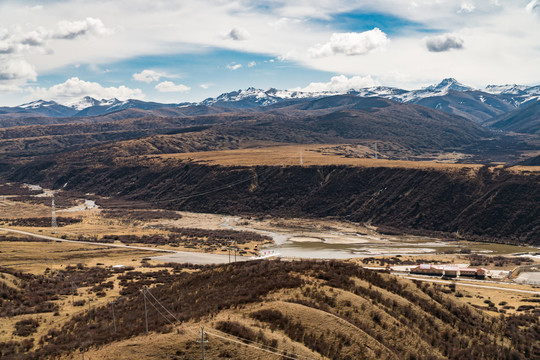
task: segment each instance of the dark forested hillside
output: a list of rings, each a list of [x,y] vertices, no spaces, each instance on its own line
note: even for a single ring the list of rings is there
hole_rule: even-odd
[[[519,133],[526,133],[540,135],[540,101],[536,101],[527,106],[505,114],[490,121],[490,125],[492,128],[506,131],[511,131]]]
[[[443,170],[402,168],[329,166],[313,167],[231,167],[209,166],[187,163],[168,163],[159,165],[149,161],[118,166],[114,164],[60,166],[52,163],[38,167],[31,164],[20,168],[11,174],[10,180],[47,184],[56,188],[67,183],[65,188],[108,196],[118,196],[136,200],[143,200],[173,209],[200,212],[241,214],[265,214],[279,216],[337,217],[341,219],[396,227],[405,231],[438,231],[446,233],[459,233],[462,237],[479,240],[486,239],[517,243],[540,244],[540,176],[533,174],[519,174],[504,170],[485,167],[479,169]]]

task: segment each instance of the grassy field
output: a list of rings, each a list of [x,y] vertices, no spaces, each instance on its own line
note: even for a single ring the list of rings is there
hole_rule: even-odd
[[[253,166],[257,165],[280,166],[300,165],[301,157],[303,166],[320,165],[343,165],[367,167],[389,167],[450,170],[455,169],[475,169],[483,166],[478,164],[459,164],[449,163],[446,157],[444,162],[426,161],[405,161],[359,157],[368,154],[373,158],[373,150],[366,148],[365,153],[358,152],[352,157],[347,157],[337,153],[335,149],[336,145],[286,145],[234,150],[212,151],[190,153],[168,154],[156,156],[165,159],[169,158],[186,160],[226,166]]]

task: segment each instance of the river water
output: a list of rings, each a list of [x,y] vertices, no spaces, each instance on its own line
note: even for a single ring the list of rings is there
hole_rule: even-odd
[[[231,225],[231,221],[238,222],[239,218],[226,217],[221,225],[223,228],[240,231],[250,231],[269,236],[273,239],[274,244],[267,245],[260,251],[260,255],[274,254],[283,257],[325,259],[342,259],[383,255],[387,256],[402,255],[417,255],[435,253],[442,247],[446,248],[453,245],[442,241],[420,241],[400,242],[370,235],[332,233],[328,236],[331,240],[320,234],[316,236],[306,236],[305,232],[296,232],[292,230],[274,231],[264,230],[255,228],[235,226]],[[341,234],[344,241],[339,241]]]

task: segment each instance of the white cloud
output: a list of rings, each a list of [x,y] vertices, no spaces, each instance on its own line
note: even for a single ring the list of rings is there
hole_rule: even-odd
[[[111,64],[129,63],[131,59],[148,59],[148,63],[137,69],[169,70],[169,63],[152,59],[171,59],[168,55],[177,55],[201,74],[198,83],[216,82],[216,87],[225,90],[224,79],[213,79],[208,56],[221,50],[276,58],[289,60],[286,65],[348,76],[369,74],[387,85],[410,88],[428,85],[450,75],[469,85],[484,86],[490,83],[512,82],[534,84],[540,82],[538,35],[540,31],[539,0],[512,1],[508,0],[361,0],[271,1],[269,6],[254,6],[252,1],[201,0],[197,1],[173,0],[145,1],[141,0],[41,1],[43,9],[30,12],[24,5],[35,5],[35,1],[12,1],[0,1],[0,26],[9,30],[9,37],[0,28],[0,41],[6,54],[0,55],[1,59],[23,56],[40,74],[61,75],[75,64],[97,64],[105,69]],[[331,46],[331,34],[352,31],[342,30],[346,24],[337,23],[335,14],[379,14],[404,20],[392,28],[391,40],[384,51],[371,51],[368,56],[345,56],[347,50]],[[72,40],[54,40],[48,37],[43,46],[52,51],[45,53],[39,47],[20,44],[24,36],[42,26],[49,35],[57,32],[56,24],[62,20],[84,20],[88,16],[100,19],[105,27],[115,29],[110,36],[97,37],[91,31]],[[467,51],[450,51],[442,53],[428,52],[423,37],[433,35],[423,31],[440,30],[444,33],[454,33],[463,39]],[[291,66],[275,67],[276,75],[269,86],[280,87],[290,82]],[[224,40],[219,34],[224,31],[230,35],[233,28],[248,29],[251,35],[247,41]],[[327,52],[338,56],[311,57],[307,50],[318,43],[329,43]],[[239,57],[223,61],[222,72],[231,61],[241,62],[246,69],[249,60],[242,62]],[[125,72],[117,73],[116,80],[124,80],[128,85],[134,70],[123,79]],[[63,34],[74,36],[87,28],[83,25],[79,32],[73,30]],[[189,94],[195,102],[199,94],[193,89]],[[471,4],[475,6],[474,12],[466,13]],[[181,81],[163,77],[152,85],[164,80]],[[394,72],[401,74],[399,78],[389,77]],[[2,96],[0,104],[8,97]]]
[[[527,4],[526,9],[526,11],[533,14],[539,11],[540,11],[540,0],[532,0]]]
[[[465,2],[461,4],[461,7],[458,13],[472,13],[476,8],[476,7],[473,3]]]
[[[174,84],[173,82],[169,81],[165,81],[156,85],[154,88],[160,92],[185,92],[190,90],[190,87],[186,86],[182,84]]]
[[[339,54],[344,54],[349,56],[360,55],[364,55],[376,50],[385,48],[389,41],[385,33],[378,28],[374,28],[374,29],[360,33],[353,32],[349,33],[334,33],[331,37],[330,42],[310,48],[309,51],[311,57],[316,58],[324,57]]]
[[[132,89],[125,86],[113,87],[104,87],[100,84],[96,82],[90,82],[82,80],[76,77],[72,77],[63,83],[55,85],[49,88],[44,88],[38,87],[29,89],[32,93],[33,97],[37,99],[43,99],[47,100],[51,99],[65,104],[85,96],[88,96],[99,99],[103,99],[116,98],[120,100],[125,100],[134,98],[139,99],[143,99],[144,95],[140,89]]]
[[[78,37],[90,34],[101,36],[107,35],[112,33],[112,31],[106,28],[102,21],[100,19],[88,17],[84,20],[78,21],[62,21],[58,23],[56,29],[52,35],[53,38],[62,39],[74,39]]]
[[[453,34],[444,34],[442,35],[434,36],[425,38],[425,42],[427,49],[431,52],[445,52],[454,49],[462,49],[465,41],[461,38]]]
[[[0,84],[0,94],[2,94],[6,93],[10,94],[18,92],[22,92],[22,90],[19,86],[10,84],[6,85],[2,84]]]
[[[49,35],[45,29],[40,27],[35,30],[32,31],[23,35],[20,41],[22,45],[35,46],[43,46],[49,36]]]
[[[228,32],[224,34],[221,36],[225,39],[235,40],[237,41],[246,40],[250,37],[250,33],[245,29],[240,27],[235,27]]]
[[[233,70],[238,70],[238,69],[242,68],[242,64],[238,64],[232,63],[230,64],[226,65],[227,69],[231,70],[235,71]]]
[[[247,66],[248,66],[249,68],[254,67],[258,64],[254,61],[250,61],[252,62],[249,62]]]
[[[32,11],[36,11],[44,9],[42,5],[36,5],[34,6],[25,6],[26,9]]]
[[[17,50],[17,48],[11,41],[7,40],[0,40],[0,54],[11,54],[16,52]]]
[[[208,83],[204,83],[199,85],[201,88],[206,90],[207,89],[211,87],[213,85]]]
[[[164,73],[152,70],[151,70],[146,69],[139,73],[134,73],[132,76],[133,79],[137,81],[148,83],[159,81],[161,77],[165,77],[166,75]]]
[[[9,59],[0,61],[0,81],[8,81],[29,80],[36,81],[37,74],[34,67],[30,64],[24,60],[20,59]]]
[[[292,91],[313,92],[321,92],[326,91],[331,92],[344,93],[351,89],[356,90],[364,88],[378,85],[379,84],[369,76],[353,76],[349,78],[343,75],[333,76],[329,82],[312,82],[307,86],[303,88],[299,87],[292,89]]]

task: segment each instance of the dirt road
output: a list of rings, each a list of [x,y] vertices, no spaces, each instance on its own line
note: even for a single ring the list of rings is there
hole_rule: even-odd
[[[190,252],[179,251],[150,247],[115,244],[98,242],[70,240],[50,236],[42,235],[20,230],[0,227],[0,231],[16,233],[42,239],[54,241],[81,244],[94,245],[114,248],[138,250],[143,250],[153,252],[159,252],[168,253],[167,255],[151,257],[152,260],[167,262],[187,263],[198,264],[217,264],[228,263],[229,259],[228,255],[212,254],[208,253]],[[237,256],[237,261],[245,261],[250,259],[248,257]],[[234,257],[230,258],[234,261]]]

